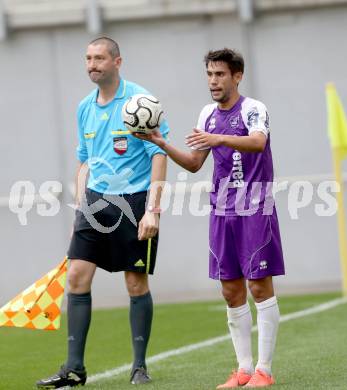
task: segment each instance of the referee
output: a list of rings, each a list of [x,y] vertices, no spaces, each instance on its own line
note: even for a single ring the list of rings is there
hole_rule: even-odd
[[[148,282],[148,274],[153,274],[154,270],[157,250],[161,191],[159,186],[151,186],[152,183],[165,181],[167,159],[164,151],[152,143],[133,137],[124,127],[121,117],[122,106],[130,96],[140,93],[148,93],[145,89],[134,83],[122,79],[119,74],[122,61],[118,44],[108,37],[102,37],[91,41],[87,48],[86,65],[90,80],[98,87],[80,103],[78,110],[78,131],[79,143],[77,149],[79,164],[76,183],[76,202],[77,208],[74,229],[68,253],[70,264],[68,275],[69,288],[67,313],[68,319],[68,354],[66,362],[61,367],[57,374],[37,382],[39,388],[59,388],[67,386],[73,387],[86,384],[87,375],[84,365],[84,354],[87,336],[91,319],[91,287],[96,267],[112,272],[124,271],[126,285],[130,296],[130,323],[134,355],[134,360],[130,380],[131,384],[142,384],[150,381],[145,360],[146,350],[150,335],[153,313],[153,304]],[[159,128],[165,138],[169,131],[166,121]],[[88,172],[88,181],[85,189],[84,183]]]

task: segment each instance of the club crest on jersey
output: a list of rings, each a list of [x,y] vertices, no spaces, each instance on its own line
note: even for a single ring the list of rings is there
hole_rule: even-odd
[[[234,117],[230,118],[229,123],[231,128],[235,128],[238,127],[239,123],[239,116]]]
[[[214,117],[212,117],[209,124],[209,129],[215,129],[216,125],[216,118]]]
[[[122,155],[127,152],[128,146],[128,142],[127,137],[117,137],[113,138],[113,146],[114,150],[117,154]]]

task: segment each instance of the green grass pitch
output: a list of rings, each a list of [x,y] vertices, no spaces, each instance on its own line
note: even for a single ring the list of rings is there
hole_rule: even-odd
[[[347,305],[343,304],[335,308],[280,324],[280,327],[273,368],[276,381],[275,389],[310,389],[314,390],[347,389]],[[23,390],[34,389],[36,380],[54,373],[65,360],[66,346],[66,319],[63,315],[62,328],[59,332],[34,331],[0,327],[0,390]],[[216,302],[208,302],[162,305],[156,305],[152,336],[148,352],[149,356],[222,335],[227,334],[226,317],[223,300]],[[211,390],[224,380],[235,365],[235,360],[230,341],[228,341],[153,363],[148,367],[154,382],[145,386],[146,390]],[[95,310],[89,335],[86,354],[86,364],[89,376],[130,362],[132,357],[127,308],[108,310]],[[281,315],[304,309],[335,298],[338,294],[322,294],[279,298]],[[125,390],[134,388],[129,382],[129,373],[124,373],[109,379],[85,385],[85,389],[113,390],[118,389]],[[256,357],[256,333],[253,333],[254,355]]]

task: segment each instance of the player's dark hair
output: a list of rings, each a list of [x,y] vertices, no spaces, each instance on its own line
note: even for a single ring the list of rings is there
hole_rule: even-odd
[[[223,62],[227,63],[232,75],[238,72],[244,73],[244,60],[241,54],[233,50],[226,48],[214,51],[210,50],[205,56],[204,59],[206,67],[208,66],[209,62]]]
[[[109,37],[103,36],[95,39],[90,42],[89,45],[93,45],[104,44],[107,46],[109,53],[113,59],[120,56],[120,51],[118,43]]]

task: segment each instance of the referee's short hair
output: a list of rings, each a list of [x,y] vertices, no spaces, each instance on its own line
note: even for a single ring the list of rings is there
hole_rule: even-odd
[[[207,53],[204,58],[205,66],[206,64],[206,68],[210,62],[223,62],[227,63],[232,75],[238,72],[244,73],[244,60],[241,54],[233,50],[226,48],[223,49],[214,51],[212,50]]]
[[[109,53],[113,59],[120,56],[120,51],[118,43],[109,37],[103,36],[95,39],[90,42],[89,42],[88,46],[91,45],[105,44],[107,46]]]

